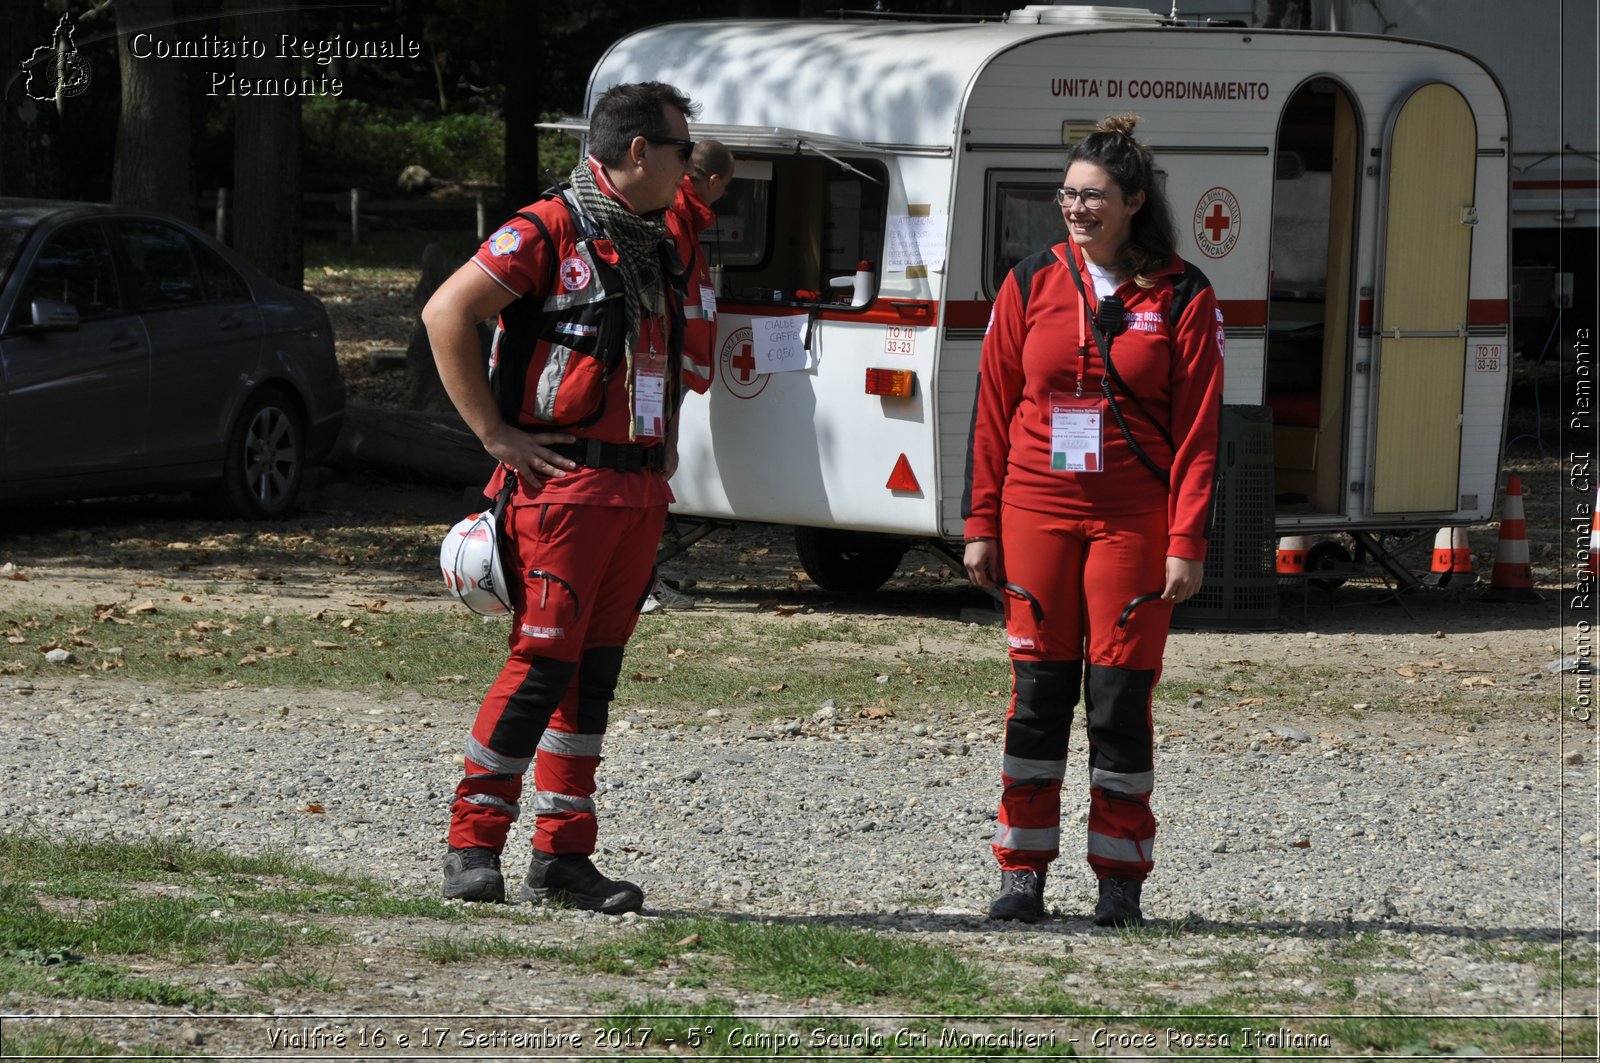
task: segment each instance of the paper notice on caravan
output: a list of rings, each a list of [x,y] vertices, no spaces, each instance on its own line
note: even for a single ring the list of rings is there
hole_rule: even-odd
[[[805,370],[812,366],[811,352],[805,348],[806,314],[777,317],[759,317],[751,319],[752,351],[756,373],[774,373]]]
[[[944,250],[947,244],[949,215],[897,215],[891,217],[886,243],[885,273],[904,272],[910,267],[921,266],[934,273],[944,269]]]

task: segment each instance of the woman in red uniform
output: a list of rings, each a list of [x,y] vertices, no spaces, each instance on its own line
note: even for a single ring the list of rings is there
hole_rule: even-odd
[[[1174,254],[1175,233],[1152,156],[1132,135],[1137,116],[1114,116],[1072,148],[1058,198],[1070,239],[1019,263],[1002,284],[984,342],[968,462],[964,563],[974,584],[1003,591],[1014,690],[1005,728],[1001,804],[993,846],[1003,877],[989,917],[1035,922],[1044,917],[1045,870],[1060,852],[1060,797],[1073,710],[1083,696],[1089,745],[1088,861],[1100,884],[1094,921],[1101,926],[1142,924],[1141,885],[1152,868],[1156,821],[1149,804],[1154,780],[1151,696],[1159,676],[1172,608],[1200,589],[1220,412],[1222,325],[1213,290],[1201,274]]]

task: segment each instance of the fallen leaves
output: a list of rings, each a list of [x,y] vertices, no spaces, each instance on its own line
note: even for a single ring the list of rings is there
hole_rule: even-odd
[[[893,718],[895,714],[892,709],[886,707],[876,706],[861,709],[856,715],[859,718],[874,720]]]

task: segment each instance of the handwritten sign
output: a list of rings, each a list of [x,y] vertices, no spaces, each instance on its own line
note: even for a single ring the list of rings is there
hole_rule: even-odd
[[[751,319],[753,356],[755,360],[755,371],[759,373],[775,373],[805,370],[812,366],[812,359],[804,344],[807,316],[802,314],[779,317],[759,317]]]
[[[885,272],[902,272],[911,266],[922,265],[936,273],[944,268],[949,219],[949,215],[917,216],[896,215],[891,217],[886,242]]]

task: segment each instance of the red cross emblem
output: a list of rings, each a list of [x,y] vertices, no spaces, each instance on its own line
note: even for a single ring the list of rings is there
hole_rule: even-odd
[[[1213,242],[1220,243],[1224,232],[1230,227],[1231,222],[1220,203],[1215,203],[1210,214],[1203,223]]]
[[[1206,256],[1216,259],[1226,256],[1238,244],[1242,219],[1242,210],[1238,198],[1227,188],[1219,186],[1210,189],[1201,196],[1193,213],[1193,234],[1197,245]]]
[[[576,256],[572,256],[565,259],[561,264],[559,274],[562,285],[568,291],[576,291],[585,287],[589,284],[592,274],[590,266],[582,259]]]
[[[751,343],[746,342],[740,345],[737,353],[731,358],[731,364],[737,372],[741,383],[748,383],[754,375],[755,363]]]
[[[771,378],[770,374],[758,372],[753,350],[753,335],[749,326],[736,329],[723,340],[718,357],[720,368],[719,375],[723,384],[734,397],[741,399],[753,399],[764,391]]]

